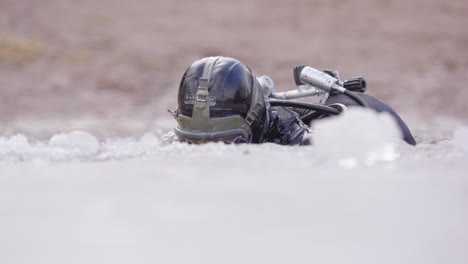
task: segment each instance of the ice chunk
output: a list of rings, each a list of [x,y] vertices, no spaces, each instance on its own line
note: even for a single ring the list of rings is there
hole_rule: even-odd
[[[115,139],[114,140],[108,139],[103,145],[102,152],[98,158],[103,159],[115,158],[117,159],[130,158],[144,156],[156,153],[158,148],[160,144],[158,139],[156,135],[152,133],[147,133],[138,140],[133,138]]]
[[[29,141],[27,137],[21,134],[19,134],[8,138],[4,138],[0,137],[0,160],[6,160],[15,161],[20,160],[22,159],[17,157],[16,153],[21,153],[29,150],[30,149],[30,145]]]
[[[0,138],[0,153],[6,153],[6,152],[22,150],[29,148],[29,141],[27,137],[21,134],[20,134],[7,138]]]
[[[396,147],[401,140],[402,136],[395,120],[387,113],[378,113],[372,110],[364,109],[351,109],[344,114],[336,117],[320,120],[313,123],[313,129],[312,138],[316,149],[322,157],[331,160],[336,160],[341,167],[351,168],[361,165],[372,165],[380,161],[388,161],[396,159],[399,155],[396,151]]]
[[[141,137],[139,141],[140,144],[144,146],[150,147],[153,146],[157,146],[159,145],[159,141],[155,134],[151,133],[147,133]]]
[[[53,147],[57,147],[62,148],[66,150],[70,150],[82,155],[88,155],[93,154],[99,151],[99,142],[97,138],[90,134],[82,131],[73,131],[69,133],[63,133],[52,136],[48,144]]]
[[[454,144],[456,149],[461,151],[465,153],[466,154],[468,154],[468,127],[466,126],[462,126],[464,127],[459,128],[455,131],[454,136],[453,144]]]

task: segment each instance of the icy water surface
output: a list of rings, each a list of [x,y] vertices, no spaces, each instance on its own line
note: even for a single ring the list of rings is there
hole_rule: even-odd
[[[212,156],[224,155],[228,158],[232,155],[243,155],[247,153],[256,156],[271,155],[273,159],[291,161],[298,157],[305,156],[309,157],[311,163],[324,164],[338,164],[339,167],[350,168],[375,165],[385,161],[391,164],[414,160],[426,160],[436,163],[446,161],[461,161],[465,159],[468,152],[468,127],[460,126],[454,129],[452,135],[446,136],[421,136],[416,147],[409,146],[400,140],[400,133],[390,116],[362,110],[354,110],[345,116],[317,122],[312,128],[308,137],[313,141],[313,146],[281,146],[269,143],[258,145],[226,145],[222,143],[213,143],[202,145],[191,145],[177,142],[174,138],[174,134],[170,131],[149,132],[140,137],[116,138],[110,138],[102,140],[87,132],[78,130],[67,132],[58,133],[52,136],[47,140],[39,140],[31,139],[22,134],[6,137],[0,137],[0,161],[5,162],[46,163],[54,162],[119,160],[134,158],[148,158],[171,155],[190,158],[194,155],[198,156],[202,153],[208,158]]]
[[[170,134],[147,133],[141,137],[100,140],[87,132],[79,131],[59,133],[44,141],[36,141],[20,135],[0,139],[0,263],[425,263],[466,263],[468,259],[466,248],[468,244],[468,179],[466,175],[468,156],[468,128],[459,127],[451,137],[434,140],[422,139],[417,147],[411,147],[398,140],[399,133],[388,116],[358,110],[338,119],[325,121],[314,126],[314,146],[290,147],[271,144],[253,145],[228,145],[220,144],[190,145],[172,142]],[[368,136],[362,136],[363,126],[368,130]]]

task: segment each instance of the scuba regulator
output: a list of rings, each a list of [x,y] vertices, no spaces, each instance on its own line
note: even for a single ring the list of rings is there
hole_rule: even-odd
[[[309,122],[313,119],[321,115],[337,115],[346,109],[346,106],[339,104],[332,104],[328,105],[295,101],[290,99],[297,99],[316,96],[327,96],[331,94],[340,93],[346,95],[351,98],[364,108],[368,107],[367,102],[362,99],[356,92],[364,93],[367,87],[366,82],[363,77],[357,77],[341,82],[338,72],[329,70],[321,71],[315,69],[307,66],[296,66],[293,70],[295,82],[297,86],[297,89],[284,92],[274,92],[274,82],[270,77],[265,75],[257,78],[264,93],[272,106],[279,106],[292,107],[300,111],[296,111],[301,115],[301,119],[305,122]]]

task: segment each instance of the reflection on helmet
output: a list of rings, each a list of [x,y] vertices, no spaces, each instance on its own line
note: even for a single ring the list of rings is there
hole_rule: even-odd
[[[232,142],[237,143],[245,142],[260,143],[262,140],[268,117],[266,109],[269,105],[266,101],[255,76],[249,68],[239,61],[232,58],[222,57],[208,57],[194,62],[185,72],[180,83],[178,95],[178,108],[174,115],[178,123],[175,132],[181,140],[191,143],[200,143],[210,141]]]

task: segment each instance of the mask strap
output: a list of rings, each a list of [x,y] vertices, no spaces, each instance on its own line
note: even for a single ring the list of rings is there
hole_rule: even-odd
[[[243,127],[249,131],[251,131],[251,127],[252,123],[256,120],[259,115],[265,108],[265,101],[263,97],[263,93],[262,93],[260,88],[257,83],[255,75],[252,72],[252,77],[253,81],[252,86],[252,97],[251,106],[247,115],[244,121]]]
[[[212,73],[214,66],[219,58],[218,56],[216,59],[212,59],[208,62],[205,65],[202,75],[199,79],[198,90],[197,90],[195,103],[193,109],[191,124],[191,129],[195,130],[206,131],[212,129],[212,125],[210,115],[210,98],[209,93],[210,77]]]

